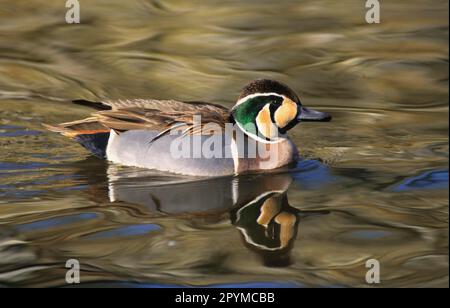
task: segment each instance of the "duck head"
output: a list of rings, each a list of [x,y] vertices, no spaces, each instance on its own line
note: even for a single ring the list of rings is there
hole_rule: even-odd
[[[277,142],[285,138],[287,131],[292,128],[300,122],[307,121],[318,121],[325,122],[331,120],[331,115],[327,113],[305,108],[301,103],[296,93],[286,85],[277,81],[268,79],[257,79],[247,84],[243,89],[239,97],[237,102],[231,111],[231,115],[234,121],[244,133],[256,140],[268,143]]]

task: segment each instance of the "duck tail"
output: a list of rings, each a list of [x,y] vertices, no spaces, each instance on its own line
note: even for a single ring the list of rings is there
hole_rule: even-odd
[[[64,123],[56,125],[43,124],[44,127],[51,131],[59,133],[74,140],[79,143],[97,157],[104,158],[106,157],[106,149],[108,142],[110,133],[110,129],[98,122],[97,118],[93,117],[77,121]]]

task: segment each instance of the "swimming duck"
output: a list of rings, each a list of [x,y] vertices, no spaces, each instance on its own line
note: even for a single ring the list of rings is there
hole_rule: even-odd
[[[90,117],[82,120],[56,125],[45,125],[49,130],[60,133],[75,140],[95,155],[124,165],[154,169],[175,173],[198,176],[218,176],[238,174],[253,171],[274,169],[291,164],[299,158],[296,146],[287,135],[287,131],[302,121],[330,121],[331,115],[303,107],[296,93],[286,85],[277,81],[266,79],[257,79],[247,84],[243,89],[235,105],[230,110],[220,105],[201,102],[183,102],[172,100],[137,99],[127,100],[106,100],[99,102],[77,100],[73,103],[92,107],[98,110]]]

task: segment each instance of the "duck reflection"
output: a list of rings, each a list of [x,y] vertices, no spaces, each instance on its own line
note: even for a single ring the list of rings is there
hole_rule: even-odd
[[[201,179],[196,179],[173,176],[167,177],[155,174],[150,171],[126,168],[115,165],[109,165],[107,170],[109,198],[111,202],[119,201],[142,206],[148,211],[174,215],[187,214],[192,216],[209,214],[215,216],[228,211],[232,223],[240,233],[246,247],[261,256],[266,266],[288,266],[290,262],[290,254],[297,236],[300,218],[310,214],[324,212],[304,212],[289,205],[287,191],[294,179],[290,173],[274,174],[258,174],[235,177],[226,177]]]
[[[125,168],[115,165],[109,165],[107,170],[108,182],[108,194],[111,202],[120,201],[143,206],[149,211],[167,214],[194,214],[218,213],[242,207],[256,199],[274,192],[279,193],[285,192],[294,179],[288,174],[278,174],[266,175],[260,174],[236,177],[196,178],[179,176],[164,176],[146,170]]]
[[[266,192],[250,202],[236,208],[231,211],[231,221],[237,228],[240,232],[244,241],[249,248],[262,256],[266,266],[286,266],[290,264],[290,257],[289,253],[297,236],[300,214],[299,210],[289,205],[286,191],[283,192],[273,191],[271,192]]]

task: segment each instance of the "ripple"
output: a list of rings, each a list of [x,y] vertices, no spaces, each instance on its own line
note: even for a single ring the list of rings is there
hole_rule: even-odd
[[[15,227],[18,230],[24,232],[29,232],[33,231],[46,230],[59,227],[64,226],[84,221],[98,218],[98,214],[92,213],[82,213],[84,214],[70,215],[47,219],[25,224],[20,224]]]
[[[377,26],[365,24],[362,4],[352,0],[336,2],[318,0],[244,1],[171,1],[111,0],[106,7],[103,2],[83,2],[81,25],[65,25],[62,18],[63,6],[55,1],[39,5],[34,1],[10,1],[0,9],[0,260],[0,286],[65,286],[65,260],[75,258],[80,259],[84,286],[135,287],[261,287],[350,286],[365,287],[365,260],[376,257],[382,264],[382,287],[448,286],[448,1],[384,2],[382,22]],[[274,78],[293,86],[305,105],[331,111],[334,120],[326,125],[303,123],[289,132],[304,159],[291,170],[218,179],[190,178],[112,164],[91,157],[73,141],[44,130],[40,123],[68,122],[88,116],[92,110],[69,104],[72,99],[156,98],[215,102],[231,108],[243,83],[259,77]]]

